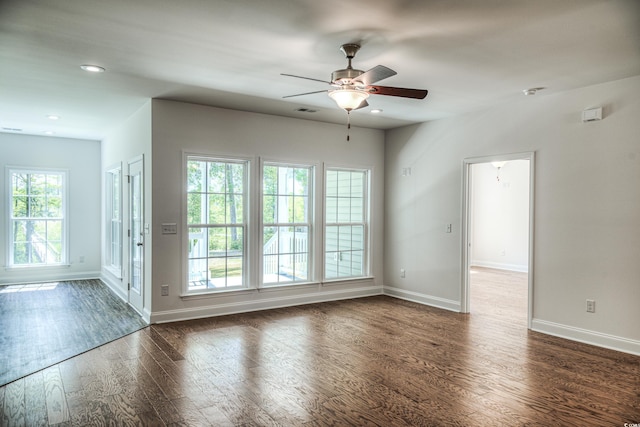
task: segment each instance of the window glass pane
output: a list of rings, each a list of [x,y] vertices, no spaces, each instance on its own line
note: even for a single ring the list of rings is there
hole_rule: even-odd
[[[62,198],[57,196],[47,197],[47,217],[54,218],[58,218],[62,217]]]
[[[337,222],[349,222],[351,218],[351,214],[350,209],[351,200],[345,197],[337,198],[338,207],[337,208]]]
[[[12,191],[14,195],[23,195],[27,194],[27,184],[29,179],[28,174],[24,173],[14,172],[12,175]]]
[[[263,171],[263,194],[268,195],[277,195],[277,178],[278,168],[274,166],[264,166]]]
[[[219,258],[209,258],[208,262],[209,278],[209,283],[206,285],[216,288],[226,287],[227,270],[226,265],[226,259],[224,256]]]
[[[226,170],[225,163],[211,162],[208,165],[209,172],[208,173],[208,185],[206,191],[210,193],[225,193],[226,185]]]
[[[307,197],[293,197],[293,207],[294,205],[293,214],[293,219],[295,223],[307,223]]]
[[[292,281],[294,277],[293,276],[293,256],[290,254],[282,254],[279,256],[278,275],[280,276],[279,281]]]
[[[332,197],[327,197],[325,202],[326,208],[326,217],[325,219],[327,223],[333,223],[337,222],[337,209],[338,211],[337,202],[338,198]]]
[[[206,228],[189,228],[188,243],[189,258],[205,258],[208,256],[208,252]]]
[[[204,199],[205,195],[200,193],[192,193],[187,195],[187,224],[202,224],[206,223],[204,214],[205,212],[204,207],[205,205],[201,202],[206,199]]]
[[[227,164],[227,192],[231,194],[244,194],[244,164]]]
[[[46,179],[46,175],[42,174],[37,174],[35,173],[30,175],[29,189],[28,190],[31,195],[44,195],[45,193]]]
[[[227,209],[227,213],[226,224],[237,224],[242,223],[243,217],[243,195],[228,195],[226,205]]]
[[[234,255],[238,256],[243,254],[243,227],[227,227],[227,255]]]
[[[352,251],[351,254],[351,276],[358,276],[364,274],[363,255],[363,251]]]
[[[47,240],[52,241],[62,241],[62,221],[47,221]]]
[[[278,196],[278,212],[277,223],[285,223],[292,222],[293,212],[293,198],[289,196]]]
[[[363,222],[363,198],[359,197],[355,197],[351,199],[350,222]]]
[[[263,258],[263,283],[278,283],[278,255],[267,255],[265,254]]]
[[[351,188],[350,192],[352,197],[362,197],[364,190],[364,178],[365,176],[363,172],[351,172]]]
[[[329,279],[338,278],[338,252],[327,252],[325,255],[325,277]]]
[[[189,287],[192,289],[204,289],[208,287],[208,277],[207,258],[201,258],[199,259],[190,259],[188,265],[189,263]]]
[[[364,226],[353,226],[351,229],[351,248],[354,250],[364,250]]]
[[[347,251],[352,249],[351,241],[351,226],[340,226],[338,236],[338,247],[340,251]]]
[[[294,264],[295,280],[299,281],[303,281],[308,280],[308,256],[306,253],[294,254]]]
[[[340,252],[339,256],[338,265],[338,276],[343,277],[347,277],[351,276],[351,252]]]
[[[243,257],[228,257],[227,260],[227,286],[242,286],[243,282]]]
[[[13,218],[26,218],[28,215],[28,197],[24,196],[13,196],[13,204],[12,206],[13,210],[12,214]]]
[[[278,232],[278,249],[279,253],[292,253],[292,244],[294,235],[293,234],[293,227],[279,227]]]
[[[331,171],[331,170],[326,172],[326,189],[325,189],[327,197],[336,197],[337,195],[337,171]]]
[[[308,195],[309,173],[309,169],[303,168],[298,168],[294,170],[294,195]]]
[[[187,192],[201,192],[205,191],[203,184],[206,168],[206,162],[196,161],[187,161]]]
[[[226,224],[226,213],[225,194],[211,194],[208,196],[209,202],[208,209],[209,213],[209,217],[206,223],[211,224]]]
[[[40,218],[45,217],[46,211],[45,198],[38,196],[33,196],[28,198],[28,216],[32,218]]]
[[[263,222],[268,224],[272,224],[277,222],[277,203],[276,205],[277,197],[269,195],[263,197]]]
[[[338,227],[334,226],[327,226],[326,229],[325,235],[326,251],[329,252],[338,251]]]
[[[212,257],[222,257],[226,256],[227,247],[227,243],[226,228],[222,227],[212,227],[208,229],[208,252],[207,256]]]
[[[350,197],[351,193],[351,181],[350,183],[351,172],[347,171],[338,171],[337,182],[337,197]]]

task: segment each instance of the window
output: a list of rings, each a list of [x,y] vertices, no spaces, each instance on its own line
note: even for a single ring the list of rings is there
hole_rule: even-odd
[[[325,258],[324,275],[327,280],[344,278],[361,277],[368,274],[367,228],[368,204],[367,199],[368,171],[358,170],[327,169],[325,179]]]
[[[301,282],[308,282],[310,277],[311,217],[312,208],[310,192],[313,168],[308,166],[297,166],[266,164],[263,167],[262,213],[263,219],[263,266],[262,281],[266,285]]]
[[[106,209],[105,215],[106,219],[106,267],[111,270],[120,278],[122,274],[122,229],[121,178],[121,167],[117,166],[107,171],[105,183],[106,189],[106,201],[105,205]]]
[[[188,232],[187,243],[188,249],[187,262],[188,266],[187,291],[199,291],[217,289],[239,288],[245,286],[247,213],[246,208],[247,192],[246,187],[248,162],[188,156],[186,164],[187,195],[186,210]]]
[[[67,245],[66,232],[67,228],[66,211],[66,171],[17,169],[9,169],[10,192],[9,190],[10,204],[9,219],[10,223],[9,244],[9,256],[8,267],[45,266],[62,265],[67,263]]]

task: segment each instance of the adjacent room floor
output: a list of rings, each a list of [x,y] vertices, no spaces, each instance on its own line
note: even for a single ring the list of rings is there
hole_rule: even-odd
[[[133,309],[117,297],[99,280],[81,280],[76,281],[0,286],[0,386],[8,383],[140,329],[147,325]]]
[[[640,422],[640,357],[526,331],[526,303],[513,296],[526,290],[526,276],[478,268],[473,276],[472,314],[460,314],[384,296],[339,301],[175,323],[154,325],[0,388],[0,424],[13,425],[296,426],[571,426],[617,426]]]

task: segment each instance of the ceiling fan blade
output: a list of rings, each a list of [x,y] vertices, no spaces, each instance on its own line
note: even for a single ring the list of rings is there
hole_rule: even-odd
[[[300,76],[289,74],[282,73],[279,75],[291,77],[298,78],[315,81],[324,83],[329,84],[333,84],[330,82],[318,79]]]
[[[414,89],[403,88],[382,86],[374,86],[372,85],[368,87],[369,93],[376,95],[383,95],[401,97],[419,99],[423,99],[427,96],[428,90]]]
[[[353,80],[361,81],[365,85],[369,85],[376,82],[387,78],[397,74],[394,70],[392,70],[387,67],[379,65],[365,72]]]
[[[303,93],[291,95],[285,96],[282,97],[284,98],[288,98],[300,96],[313,94],[320,93],[325,93],[328,91],[326,90],[319,90],[321,91],[316,91]]]

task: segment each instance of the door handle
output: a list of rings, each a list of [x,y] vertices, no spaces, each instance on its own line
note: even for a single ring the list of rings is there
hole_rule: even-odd
[[[143,243],[141,242],[139,242],[135,245],[139,246],[143,246]]]

